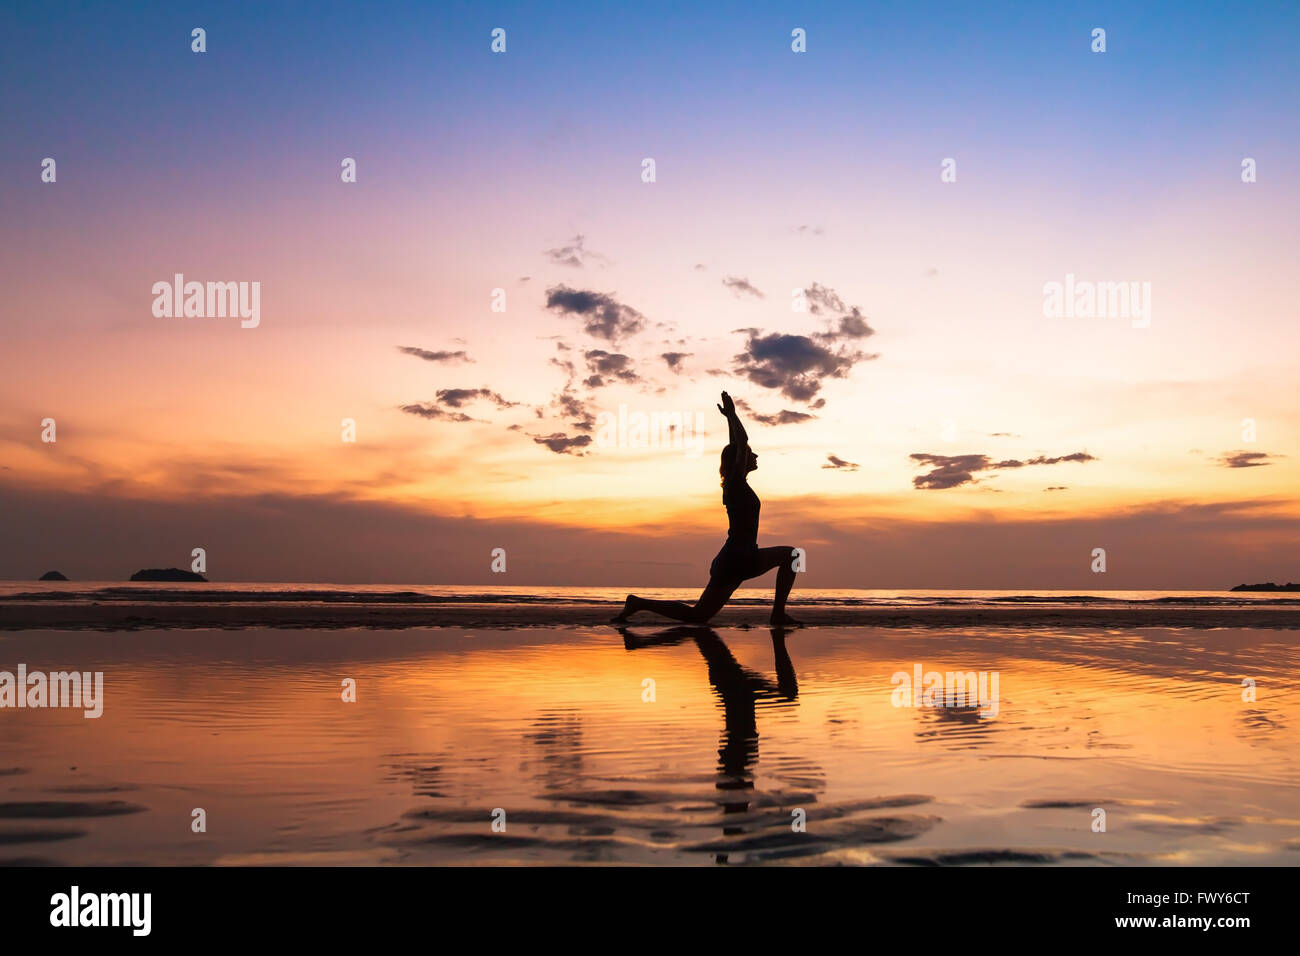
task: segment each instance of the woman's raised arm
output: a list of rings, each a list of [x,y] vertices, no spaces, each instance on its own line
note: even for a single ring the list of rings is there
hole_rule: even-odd
[[[720,412],[727,418],[729,426],[729,443],[734,446],[747,445],[747,434],[739,418],[733,401],[727,392],[721,392],[722,404],[717,406]]]
[[[721,392],[722,404],[717,406],[719,410],[728,420],[729,432],[729,443],[732,449],[732,462],[729,470],[732,477],[744,478],[747,470],[749,452],[747,434],[739,418],[733,401],[727,392]]]

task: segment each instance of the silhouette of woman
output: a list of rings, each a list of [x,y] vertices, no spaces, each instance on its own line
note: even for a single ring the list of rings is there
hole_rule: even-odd
[[[711,564],[709,583],[693,606],[680,601],[652,600],[629,594],[619,615],[611,620],[615,623],[625,623],[632,614],[644,609],[683,623],[705,624],[724,606],[733,593],[744,581],[778,569],[771,620],[773,626],[801,626],[785,612],[786,600],[794,582],[794,548],[788,546],[757,548],[757,535],[761,502],[747,482],[747,474],[757,468],[758,457],[749,448],[746,431],[738,418],[732,398],[724,390],[718,410],[728,419],[730,443],[722,450],[720,465],[724,503],[729,521],[727,540]]]
[[[759,757],[758,707],[794,703],[799,695],[798,679],[785,642],[785,630],[774,626],[771,631],[777,680],[775,684],[763,676],[741,665],[719,635],[711,629],[700,625],[677,625],[653,635],[636,637],[626,628],[619,628],[628,651],[661,646],[675,646],[689,639],[693,640],[707,663],[708,676],[722,706],[724,726],[718,751],[718,776],[714,787],[725,795],[719,802],[724,815],[749,813],[751,806],[763,806],[752,795],[755,789],[754,769]],[[764,832],[760,837],[769,847],[792,848],[800,840],[788,841],[782,834],[790,828],[779,820],[773,832]],[[724,841],[741,832],[724,825]],[[719,852],[717,862],[727,862],[727,853]]]

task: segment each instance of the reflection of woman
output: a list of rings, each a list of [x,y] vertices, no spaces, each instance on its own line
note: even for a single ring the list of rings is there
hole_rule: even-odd
[[[719,767],[726,779],[718,784],[720,789],[746,789],[749,785],[749,769],[757,758],[758,746],[756,706],[759,701],[795,701],[798,695],[797,679],[781,628],[773,628],[771,633],[777,678],[775,685],[761,675],[742,666],[716,632],[704,627],[678,627],[647,637],[639,638],[623,629],[625,647],[630,650],[660,645],[674,645],[688,639],[693,640],[707,663],[709,680],[721,699],[725,725],[719,752]]]
[[[621,624],[637,611],[646,610],[686,623],[706,623],[717,613],[745,580],[763,575],[774,568],[778,569],[771,620],[773,626],[798,626],[798,622],[785,613],[785,604],[794,581],[794,548],[788,546],[757,548],[757,536],[761,501],[748,484],[747,473],[757,469],[757,456],[749,447],[746,432],[738,417],[732,398],[724,391],[719,411],[728,419],[730,443],[722,450],[720,468],[723,501],[729,520],[728,538],[710,566],[710,580],[694,606],[678,601],[651,600],[629,594],[621,613],[612,620]]]
[[[628,651],[649,647],[676,645],[686,640],[693,640],[706,662],[709,680],[721,702],[724,724],[718,748],[718,775],[714,783],[724,821],[722,841],[700,847],[714,851],[718,863],[727,863],[733,837],[751,826],[746,818],[754,804],[765,805],[754,797],[754,769],[759,757],[757,710],[759,703],[795,702],[799,693],[794,667],[785,644],[785,631],[779,627],[771,629],[777,679],[775,685],[765,677],[741,665],[718,634],[711,629],[699,626],[679,626],[651,635],[637,636],[625,628],[619,628]],[[789,847],[801,838],[779,823],[781,845]],[[759,839],[765,842],[777,835],[773,830]],[[737,818],[735,825],[727,825],[727,817]],[[759,819],[756,826],[765,827],[765,822]]]

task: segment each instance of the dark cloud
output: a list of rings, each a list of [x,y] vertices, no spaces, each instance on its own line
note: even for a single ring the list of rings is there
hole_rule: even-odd
[[[619,302],[607,294],[583,290],[575,290],[563,285],[548,288],[546,307],[562,314],[582,317],[584,331],[595,337],[614,342],[625,336],[634,334],[644,327],[647,318],[636,310]]]
[[[857,471],[860,466],[856,463],[854,463],[844,460],[833,454],[827,454],[828,463],[821,466],[822,469],[831,469],[838,470]]]
[[[506,400],[498,393],[487,388],[453,388],[451,389],[441,389],[436,392],[436,398],[440,404],[453,408],[460,408],[467,404],[484,399],[494,404],[499,408],[515,407],[521,403]]]
[[[411,355],[430,362],[464,362],[471,363],[475,361],[463,350],[453,351],[433,351],[415,347],[399,346],[398,350],[405,354]]]
[[[459,412],[449,412],[443,408],[431,403],[414,403],[400,406],[400,410],[406,413],[433,420],[444,420],[458,422],[472,422],[478,420]]]
[[[856,364],[878,358],[878,354],[862,352],[851,344],[874,334],[858,307],[848,305],[835,291],[816,283],[804,290],[811,312],[820,316],[830,312],[841,313],[837,319],[830,319],[826,330],[805,335],[763,332],[753,328],[732,330],[747,335],[746,351],[734,357],[735,372],[761,387],[776,389],[792,400],[808,403],[815,399],[825,378],[845,378]],[[818,399],[817,408],[824,404],[824,399]]]
[[[582,383],[589,389],[596,389],[617,381],[628,383],[634,383],[641,380],[634,370],[631,358],[625,354],[609,352],[597,349],[583,352],[590,374]]]
[[[607,257],[599,253],[589,250],[585,246],[585,236],[577,234],[567,244],[551,249],[545,250],[543,254],[551,261],[558,264],[579,268],[583,268],[590,263],[602,263],[608,261]]]
[[[1271,465],[1278,456],[1262,452],[1255,452],[1238,451],[1234,452],[1226,452],[1215,459],[1221,466],[1231,468],[1245,468]]]
[[[815,337],[777,333],[764,335],[755,330],[746,330],[748,336],[745,351],[735,356],[735,372],[763,388],[776,389],[793,401],[808,402],[815,398],[826,378],[845,378],[857,363],[879,357],[844,347],[833,347],[821,336]]]
[[[799,234],[817,235],[820,236],[824,232],[823,227],[819,226],[800,225],[793,230]]]
[[[703,271],[707,270],[707,265],[700,263],[696,263],[693,268],[697,271]]]
[[[669,368],[676,373],[682,372],[681,362],[687,357],[693,356],[693,353],[676,352],[665,352],[660,355]]]
[[[768,425],[779,425],[794,424],[816,419],[817,416],[807,413],[794,410],[783,410],[775,414],[765,414],[753,413],[751,417],[756,421]]]
[[[1068,490],[1068,486],[1049,486],[1049,487],[1042,489],[1046,492],[1065,490]]]
[[[913,478],[914,487],[918,489],[946,489],[969,483],[977,483],[974,473],[996,469],[1009,469],[1037,465],[1049,465],[1069,462],[1080,463],[1095,461],[1095,457],[1085,452],[1078,452],[1063,456],[1053,457],[1040,456],[1026,460],[1008,459],[994,462],[988,455],[979,454],[948,456],[925,453],[915,453],[908,456],[919,465],[930,467],[931,471]]]
[[[508,401],[495,391],[485,388],[453,388],[437,390],[436,395],[436,402],[414,403],[399,406],[403,412],[432,420],[439,420],[457,422],[467,422],[482,421],[459,411],[448,411],[448,409],[458,409],[483,399],[503,409],[517,406],[521,403]]]
[[[545,446],[551,451],[558,454],[575,454],[582,455],[582,452],[575,452],[575,450],[588,446],[593,440],[590,435],[582,435],[571,437],[559,432],[546,436],[531,436],[534,442]]]
[[[924,453],[914,453],[908,457],[919,464],[931,466],[932,470],[925,474],[913,478],[914,487],[920,489],[940,489],[954,487],[974,481],[974,472],[991,468],[989,456],[983,455],[943,456]]]
[[[747,294],[762,299],[765,295],[753,285],[747,278],[735,277],[726,277],[722,279],[722,284],[732,290],[737,297]]]

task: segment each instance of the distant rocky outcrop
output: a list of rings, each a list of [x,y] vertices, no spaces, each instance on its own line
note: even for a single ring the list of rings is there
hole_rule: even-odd
[[[199,574],[194,572],[176,568],[166,569],[143,569],[138,571],[131,576],[130,581],[135,582],[141,581],[156,582],[207,582],[206,578]]]
[[[38,580],[43,581],[65,581],[69,580],[64,574],[56,570],[52,570],[44,573]]]
[[[1289,592],[1300,591],[1300,583],[1293,583],[1289,582],[1285,585],[1281,585],[1270,582],[1265,583],[1249,584],[1241,584],[1232,588],[1231,591],[1243,592],[1246,591],[1257,591],[1268,592],[1272,591],[1285,592]]]

